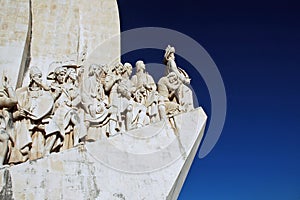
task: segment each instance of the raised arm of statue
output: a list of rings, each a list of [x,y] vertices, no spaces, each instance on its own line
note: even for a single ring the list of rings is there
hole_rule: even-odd
[[[167,75],[172,72],[174,72],[176,74],[180,81],[181,81],[185,84],[190,84],[190,78],[189,78],[187,73],[183,70],[178,67],[175,61],[175,48],[168,45],[166,49],[165,50],[165,56],[164,54],[165,63],[167,66],[166,71],[166,75]]]
[[[9,84],[8,78],[4,75],[3,74],[2,83],[3,87],[3,91],[0,91],[0,107],[3,107],[10,108],[17,104],[17,97],[15,91],[13,89]]]

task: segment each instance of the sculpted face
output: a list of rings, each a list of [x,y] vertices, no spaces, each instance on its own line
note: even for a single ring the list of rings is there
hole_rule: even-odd
[[[175,73],[173,72],[171,72],[168,77],[170,83],[177,83],[178,79]]]
[[[56,78],[57,78],[58,83],[62,84],[64,81],[64,80],[66,73],[63,71],[62,71],[58,73]]]
[[[131,76],[132,72],[132,65],[129,63],[125,63],[124,66],[124,72],[126,72],[128,76]]]
[[[169,59],[175,60],[175,56],[173,52],[171,54],[170,52]]]
[[[137,61],[136,66],[136,71],[138,72],[146,70],[145,69],[145,65],[143,61]]]
[[[31,79],[38,83],[42,82],[42,73],[36,73],[31,75]]]
[[[132,73],[132,68],[129,68],[128,71],[129,77]]]
[[[69,69],[68,70],[68,77],[73,81],[77,80],[77,74],[75,70],[76,69],[71,68]]]
[[[41,83],[42,81],[42,72],[35,66],[30,69],[30,73],[29,75],[31,80],[37,83]]]
[[[100,77],[102,70],[100,66],[98,66],[94,68],[94,73],[95,73],[97,77]]]
[[[115,70],[116,68],[116,73],[120,75],[124,72],[124,68],[122,64],[118,64],[117,66],[116,64]]]

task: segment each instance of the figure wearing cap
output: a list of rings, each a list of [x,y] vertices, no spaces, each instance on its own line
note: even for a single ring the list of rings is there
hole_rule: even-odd
[[[175,58],[175,48],[168,45],[166,49],[165,48],[164,62],[166,65],[166,76],[168,76],[171,72],[175,73],[178,78],[182,84],[180,86],[176,91],[175,93],[177,101],[177,102],[180,106],[180,110],[185,112],[190,111],[194,109],[193,102],[193,97],[191,89],[186,85],[190,85],[190,80],[191,80],[186,72],[182,69],[176,65]]]
[[[24,162],[29,157],[30,160],[34,160],[40,158],[44,155],[45,151],[45,127],[47,123],[54,105],[54,101],[53,97],[49,91],[50,89],[49,87],[42,83],[42,72],[35,66],[30,68],[30,74],[29,72],[30,81],[29,86],[21,88],[17,90],[18,102],[18,110],[19,114],[18,119],[15,123],[15,133],[16,138],[15,139],[16,143],[15,148],[19,151],[19,155],[15,150],[15,155],[10,157],[10,162],[13,163]]]

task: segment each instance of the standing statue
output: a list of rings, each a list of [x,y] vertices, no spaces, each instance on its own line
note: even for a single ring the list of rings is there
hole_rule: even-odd
[[[147,108],[146,107],[143,103],[143,99],[141,93],[135,92],[138,90],[137,89],[134,85],[130,79],[130,77],[132,73],[132,67],[130,63],[125,63],[123,69],[122,78],[118,86],[117,90],[120,96],[121,100],[121,105],[120,107],[122,108],[121,113],[124,117],[125,126],[126,130],[129,130],[133,128],[138,128],[143,126],[147,123],[149,123],[146,117],[146,112]]]
[[[179,114],[179,105],[175,99],[175,95],[181,85],[181,82],[178,77],[174,72],[170,72],[167,76],[162,77],[158,82],[157,87],[158,85],[158,92],[160,96],[159,99],[159,107],[158,105],[159,110],[160,118],[164,120],[168,119],[165,117],[170,116],[177,114],[178,112]]]
[[[123,68],[123,67],[122,63],[118,63],[112,68],[108,70],[105,79],[104,87],[105,91],[109,94],[109,106],[116,110],[116,115],[114,118],[117,120],[110,120],[109,125],[109,129],[106,134],[108,135],[106,136],[113,136],[119,133],[120,131],[121,115],[120,117],[121,104],[121,100],[119,94],[117,90],[120,82],[122,78]]]
[[[3,87],[0,91],[0,166],[1,166],[7,162],[9,157],[9,151],[11,151],[14,145],[14,138],[12,137],[13,131],[13,121],[12,110],[17,104],[17,98],[15,92],[9,84],[8,78],[6,76],[4,72],[3,74],[2,81],[2,85]]]
[[[30,82],[28,86],[21,88],[17,90],[18,100],[18,115],[15,129],[16,133],[15,138],[17,150],[19,150],[21,154],[17,154],[12,157],[11,162],[24,162],[29,155],[29,160],[34,160],[40,158],[44,155],[45,149],[45,125],[49,122],[49,118],[54,104],[54,99],[50,92],[49,93],[50,88],[42,83],[42,72],[36,67],[31,67],[29,75],[30,77]]]
[[[146,67],[143,61],[140,60],[136,62],[136,73],[131,79],[133,85],[136,89],[135,94],[135,96],[140,96],[141,98],[141,103],[145,105],[147,108],[147,114],[149,117],[152,123],[157,122],[159,119],[157,104],[158,102],[158,95],[156,89],[157,89],[156,84],[154,81],[153,77],[146,72]]]
[[[101,138],[102,134],[107,132],[109,128],[108,127],[108,123],[111,119],[116,123],[116,112],[112,108],[108,106],[108,98],[105,94],[104,88],[102,82],[103,69],[99,65],[93,64],[89,67],[88,76],[83,82],[81,94],[82,98],[82,104],[85,111],[84,123],[87,129],[87,135],[85,139],[87,141],[95,141]]]
[[[5,118],[1,115],[0,116],[0,167],[3,166],[6,161],[9,147],[9,140],[10,138],[12,142],[13,140],[9,134],[6,130],[6,122]]]
[[[79,116],[78,108],[81,102],[81,98],[79,89],[78,84],[78,77],[75,69],[71,66],[65,66],[56,70],[60,72],[56,78],[57,80],[52,85],[53,91],[58,90],[53,94],[60,94],[57,96],[55,96],[55,106],[53,112],[54,113],[51,122],[51,132],[49,129],[49,133],[56,131],[60,132],[63,139],[62,150],[68,149],[75,146],[79,143],[80,138],[84,137],[85,133],[86,133],[83,124],[83,122]]]
[[[186,85],[190,85],[190,80],[191,80],[188,75],[184,70],[179,67],[177,67],[175,60],[175,48],[168,45],[166,49],[165,50],[164,58],[164,62],[166,66],[166,75],[171,74],[169,73],[174,72],[178,78],[181,83],[179,88],[177,89],[175,93],[177,102],[178,102],[180,106],[180,110],[186,112],[190,111],[194,109],[193,102],[193,98],[191,89]]]
[[[121,128],[125,128],[125,130],[129,130],[135,127],[140,127],[144,125],[144,121],[146,116],[146,110],[145,106],[138,106],[143,104],[134,101],[133,95],[136,90],[131,81],[130,76],[132,72],[132,67],[130,63],[125,63],[124,66],[121,64],[116,65],[111,72],[107,74],[105,85],[105,89],[109,94],[109,99],[110,105],[116,109],[118,114],[117,118],[117,122],[122,124]]]
[[[50,85],[50,91],[54,99],[54,106],[51,115],[51,119],[48,125],[45,127],[46,135],[45,155],[49,154],[53,151],[59,151],[62,145],[62,142],[64,138],[64,136],[60,130],[58,125],[56,124],[56,120],[52,118],[54,114],[58,107],[60,107],[59,101],[57,101],[62,94],[65,81],[65,80],[67,69],[66,67],[59,66],[54,69],[54,71],[51,71],[47,77],[48,80],[52,80],[53,81]]]

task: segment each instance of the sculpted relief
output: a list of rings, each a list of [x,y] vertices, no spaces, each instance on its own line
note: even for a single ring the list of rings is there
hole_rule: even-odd
[[[105,137],[112,137],[127,131],[165,120],[181,112],[186,112],[194,110],[192,92],[189,87],[190,79],[187,73],[182,69],[178,67],[175,61],[175,47],[168,46],[165,51],[164,60],[166,67],[166,73],[156,84],[153,78],[147,71],[145,63],[141,60],[135,62],[135,72],[132,76],[133,68],[130,63],[119,63],[113,66],[94,64],[82,67],[71,62],[65,63],[58,62],[52,63],[48,74],[43,74],[39,67],[31,66],[29,70],[29,84],[15,90],[10,86],[10,80],[14,77],[7,77],[4,71],[0,88],[0,165],[15,164],[37,159],[55,152],[59,152],[87,142],[92,142]],[[42,82],[44,75],[47,79],[47,83]],[[85,73],[84,69],[89,69]]]

